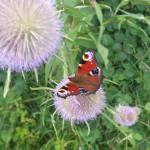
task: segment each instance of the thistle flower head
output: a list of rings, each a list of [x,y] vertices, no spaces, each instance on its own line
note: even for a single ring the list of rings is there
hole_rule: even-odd
[[[3,69],[9,68],[14,71],[18,72],[23,71],[28,71],[33,68],[35,68],[41,65],[50,59],[50,55],[56,54],[58,48],[60,43],[61,37],[62,21],[58,17],[55,2],[54,0],[1,0],[0,3],[0,60],[0,67]]]
[[[115,119],[120,125],[125,126],[131,126],[136,123],[138,119],[138,115],[140,114],[140,109],[138,107],[122,106],[118,106],[116,109],[117,112],[116,113],[114,117],[115,117]]]
[[[67,78],[65,79],[63,79],[61,83],[56,87],[56,90],[54,94],[54,103],[57,113],[60,114],[63,119],[68,121],[73,122],[80,123],[88,121],[86,120],[91,120],[97,117],[97,115],[101,114],[103,109],[104,109],[105,101],[106,99],[105,94],[102,87],[99,88],[95,94],[85,95],[81,95],[81,94],[73,96],[70,96],[66,97],[66,99],[58,97],[57,94],[60,88],[69,82],[71,81]]]

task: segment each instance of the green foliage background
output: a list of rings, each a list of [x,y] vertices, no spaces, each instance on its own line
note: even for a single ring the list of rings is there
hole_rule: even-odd
[[[131,150],[150,150],[150,63],[150,0],[98,0],[91,8],[91,2],[88,0],[83,3],[79,0],[66,0],[62,1],[58,0],[58,9],[64,22],[63,40],[58,55],[62,60],[55,57],[44,66],[38,69],[39,83],[36,83],[34,72],[32,71],[25,73],[26,83],[21,74],[16,73],[12,73],[11,84],[9,92],[5,100],[3,97],[3,89],[6,78],[6,71],[0,70],[0,149],[5,150],[65,150],[77,150],[82,148],[84,150]],[[75,73],[78,64],[83,53],[90,48],[97,50],[97,58],[99,66],[102,68],[105,78],[103,82],[103,86],[107,97],[107,106],[103,114],[98,116],[95,120],[88,122],[91,129],[89,136],[87,136],[87,128],[86,124],[75,124],[72,130],[70,123],[62,120],[57,114],[53,115],[55,109],[53,105],[53,90],[56,86],[53,81],[58,83],[65,77]],[[115,123],[111,111],[120,104],[134,106],[138,106],[142,111],[140,115],[139,120],[133,127],[122,127]]]

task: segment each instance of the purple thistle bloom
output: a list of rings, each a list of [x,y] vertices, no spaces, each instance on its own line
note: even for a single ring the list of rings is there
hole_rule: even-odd
[[[50,55],[55,55],[60,44],[62,33],[61,31],[62,27],[62,21],[59,19],[56,8],[56,2],[53,0],[1,0],[0,3],[0,66],[3,70],[8,68],[14,71],[19,72],[24,71],[28,71],[34,68],[34,69],[38,67],[47,62],[51,57]]]
[[[105,94],[102,87],[99,88],[95,94],[85,95],[81,95],[81,94],[73,96],[69,96],[65,99],[57,96],[57,93],[60,88],[70,81],[67,77],[66,79],[63,79],[61,83],[57,86],[54,95],[54,103],[57,113],[65,120],[72,122],[80,123],[85,122],[89,120],[91,120],[97,117],[97,115],[101,114],[103,109],[104,109],[106,99]]]
[[[115,119],[120,125],[125,126],[131,126],[136,123],[138,119],[138,115],[140,114],[140,109],[138,107],[122,106],[118,106],[116,109],[117,112],[116,113],[114,117],[115,117]]]

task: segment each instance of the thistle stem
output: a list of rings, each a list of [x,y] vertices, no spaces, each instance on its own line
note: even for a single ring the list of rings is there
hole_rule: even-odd
[[[7,77],[5,83],[3,95],[3,96],[5,99],[9,90],[10,83],[11,77],[11,71],[10,67],[7,71]]]

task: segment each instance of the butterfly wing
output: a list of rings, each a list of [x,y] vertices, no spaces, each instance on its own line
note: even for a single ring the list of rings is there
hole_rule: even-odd
[[[75,77],[73,77],[69,78],[71,82],[76,83],[76,84],[80,89],[80,93],[85,94],[91,94],[96,92],[100,86],[102,82],[103,78],[103,75],[101,70],[97,65],[96,59],[95,56],[95,52],[93,50],[89,50],[83,55],[77,70]]]
[[[83,75],[87,74],[91,71],[97,67],[97,63],[95,57],[95,52],[92,50],[88,50],[82,57],[82,58],[78,66],[78,68],[76,74]]]
[[[98,67],[96,67],[92,72],[91,70],[88,74],[82,75],[78,74],[77,73],[75,77],[69,78],[71,82],[75,83],[76,85],[80,90],[80,94],[91,94],[96,92],[102,83],[103,77],[103,75],[101,69]],[[96,70],[97,70],[96,73],[92,73]]]
[[[63,86],[57,93],[58,96],[64,98],[71,95],[86,94],[91,94],[96,92],[100,86],[102,82],[103,78],[102,72],[100,68],[98,66],[97,68],[97,63],[95,57],[95,52],[92,50],[88,50],[82,57],[82,58],[79,65],[76,73],[74,77],[69,77],[70,82]]]
[[[86,94],[92,94],[96,92],[98,90],[102,83],[103,79],[103,75],[101,69],[98,67],[95,68],[95,69],[89,72],[86,78],[86,82],[91,82],[89,83],[90,89],[86,89],[89,88],[89,87],[84,84],[83,87],[84,88],[88,91]],[[97,70],[96,72],[94,71]],[[96,73],[93,73],[94,72]]]
[[[68,97],[67,96],[80,94],[80,90],[78,86],[72,82],[70,82],[68,83],[61,88],[57,93],[57,96],[64,98]]]

